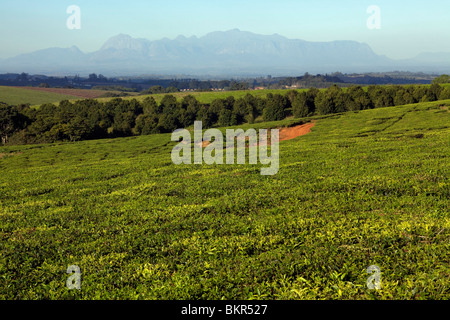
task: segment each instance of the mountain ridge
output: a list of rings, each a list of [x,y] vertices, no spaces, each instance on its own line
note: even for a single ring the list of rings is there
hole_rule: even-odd
[[[85,53],[75,46],[67,48],[50,48],[39,50],[0,61],[0,72],[67,73],[87,74],[94,71],[108,75],[126,74],[131,75],[147,73],[164,74],[203,74],[207,73],[224,74],[257,74],[291,75],[304,72],[321,73],[340,71],[344,72],[379,71],[391,71],[397,67],[419,68],[423,66],[430,68],[443,63],[442,59],[433,59],[428,63],[423,62],[430,54],[407,60],[394,60],[382,55],[375,54],[368,44],[350,40],[339,40],[327,42],[313,42],[300,39],[290,39],[278,34],[263,35],[237,29],[225,31],[213,31],[201,37],[180,35],[173,39],[150,40],[142,38],[137,38],[121,33],[108,39],[95,52]],[[447,57],[440,52],[439,57]],[[446,65],[450,70],[450,62]]]

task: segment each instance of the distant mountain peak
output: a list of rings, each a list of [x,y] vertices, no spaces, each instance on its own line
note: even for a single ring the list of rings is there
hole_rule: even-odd
[[[132,39],[131,35],[122,33],[121,33],[117,35],[112,37],[111,39],[117,38],[118,39]]]
[[[141,50],[145,42],[149,42],[147,41],[149,40],[143,39],[134,38],[127,34],[119,34],[117,35],[112,37],[106,41],[100,49],[100,50],[104,50],[112,48],[115,49],[119,50],[124,49],[137,50]]]
[[[78,53],[82,53],[82,51],[76,46],[75,45],[71,46],[70,48],[68,48],[71,52]]]
[[[239,33],[244,31],[241,31],[241,30],[237,28],[232,28],[234,29],[225,30],[227,31],[222,31],[224,33]],[[221,31],[217,31],[220,32],[221,32]]]

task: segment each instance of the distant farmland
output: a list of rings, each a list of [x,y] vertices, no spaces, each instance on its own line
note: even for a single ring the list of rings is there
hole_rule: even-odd
[[[30,87],[20,88],[22,87],[15,87],[21,89],[32,90],[40,92],[46,92],[60,94],[73,96],[86,99],[94,98],[98,98],[105,94],[104,90],[79,89],[63,88],[52,88]]]
[[[59,101],[66,100],[85,99],[98,98],[102,96],[107,92],[119,93],[119,91],[92,90],[88,89],[77,89],[55,88],[24,87],[16,87],[0,86],[0,102],[12,105],[24,104],[28,103],[31,105],[38,105],[48,103],[59,103]]]
[[[68,99],[73,99],[80,98],[73,95],[51,92],[31,90],[24,88],[8,87],[4,86],[0,86],[0,102],[3,102],[7,104],[14,105],[25,103],[28,103],[32,105],[40,104],[57,102],[61,100]]]

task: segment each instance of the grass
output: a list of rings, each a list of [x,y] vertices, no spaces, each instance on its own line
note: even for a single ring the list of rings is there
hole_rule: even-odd
[[[29,90],[24,88],[20,88],[4,86],[0,86],[0,101],[10,105],[16,105],[23,104],[38,105],[48,103],[54,103],[58,102],[62,100],[67,100],[76,99],[76,96],[69,95],[50,92],[39,91],[33,90]]]
[[[448,100],[436,102],[347,113],[313,118],[317,123],[308,135],[280,143],[280,170],[276,176],[260,176],[260,165],[173,165],[170,154],[174,144],[167,134],[92,141],[26,146],[0,147],[0,171],[0,299],[448,299],[450,295],[450,242],[449,197],[450,117]],[[81,290],[68,290],[66,285],[68,265],[78,265],[81,270]],[[376,265],[381,269],[381,290],[367,290],[367,266]],[[255,129],[291,125],[299,118],[279,122],[254,124]]]

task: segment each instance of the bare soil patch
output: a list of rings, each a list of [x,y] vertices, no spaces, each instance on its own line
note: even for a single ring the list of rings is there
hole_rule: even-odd
[[[290,140],[300,136],[305,135],[311,132],[311,128],[315,126],[315,121],[313,122],[304,124],[292,127],[283,128],[279,129],[279,141],[281,141]],[[200,144],[203,148],[208,146],[209,144],[210,146],[210,141],[205,140]],[[270,133],[269,136],[268,143],[270,143]]]
[[[281,141],[290,140],[300,136],[305,135],[311,132],[311,128],[315,126],[315,122],[310,122],[312,123],[308,123],[292,127],[285,128],[281,128],[279,132],[279,141]]]

